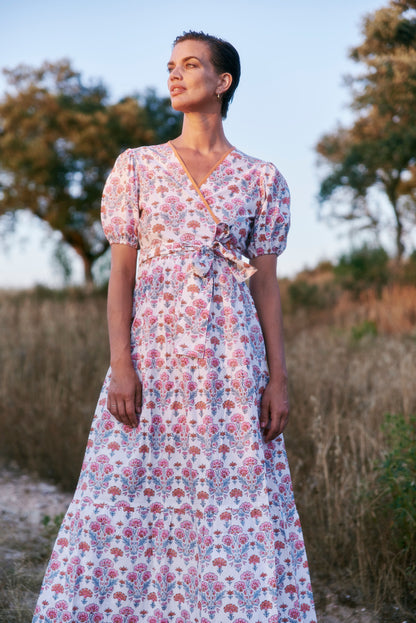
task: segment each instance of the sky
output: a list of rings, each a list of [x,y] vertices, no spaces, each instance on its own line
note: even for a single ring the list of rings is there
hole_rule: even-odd
[[[242,78],[224,126],[227,137],[232,144],[246,153],[274,163],[287,179],[292,195],[292,225],[287,248],[277,264],[279,277],[291,276],[326,259],[334,261],[351,247],[352,242],[343,229],[331,227],[318,219],[317,191],[324,172],[317,164],[318,159],[314,147],[323,134],[351,121],[349,89],[344,85],[344,77],[360,69],[348,57],[348,50],[362,40],[361,28],[364,16],[387,4],[385,0],[296,0],[211,0],[204,2],[197,0],[73,0],[69,2],[54,0],[0,0],[0,67],[12,68],[21,63],[37,66],[46,60],[53,61],[68,57],[84,79],[100,79],[109,89],[113,100],[154,86],[160,96],[168,96],[166,64],[170,55],[172,41],[185,30],[201,30],[228,40],[239,50],[242,67]],[[59,237],[26,213],[19,218],[15,234],[10,234],[0,248],[0,288],[23,288],[39,284],[59,287],[63,277],[52,257]],[[82,282],[82,267],[73,255],[73,282]],[[0,98],[8,88],[4,77],[0,75]]]

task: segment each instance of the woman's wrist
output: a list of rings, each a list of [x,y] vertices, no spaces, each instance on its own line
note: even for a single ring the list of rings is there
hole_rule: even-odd
[[[288,374],[286,368],[281,368],[276,370],[272,369],[269,369],[269,383],[275,383],[281,385],[287,385],[288,379]]]
[[[110,363],[111,369],[114,371],[121,371],[119,372],[128,371],[134,368],[132,360],[130,354],[127,356],[119,357],[115,358],[111,358]]]

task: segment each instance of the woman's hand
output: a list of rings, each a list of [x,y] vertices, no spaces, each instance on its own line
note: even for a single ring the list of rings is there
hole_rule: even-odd
[[[260,426],[263,432],[264,441],[269,442],[278,437],[284,430],[287,424],[289,416],[289,401],[286,381],[282,382],[276,382],[272,380],[267,385],[262,395],[260,417]]]
[[[142,403],[142,388],[141,383],[133,366],[122,369],[112,369],[107,402],[107,408],[114,417],[121,423],[134,428],[138,426]]]

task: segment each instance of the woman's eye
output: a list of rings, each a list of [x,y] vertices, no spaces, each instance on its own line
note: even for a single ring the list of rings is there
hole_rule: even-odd
[[[186,67],[190,67],[192,68],[196,67],[196,65],[192,63],[188,63],[187,62]]]

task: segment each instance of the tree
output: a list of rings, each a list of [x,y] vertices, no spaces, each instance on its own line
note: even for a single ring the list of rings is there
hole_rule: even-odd
[[[357,117],[351,128],[339,127],[333,132],[323,136],[316,147],[321,159],[329,168],[329,173],[321,182],[319,194],[321,214],[339,221],[348,221],[361,228],[380,229],[390,228],[395,234],[396,257],[400,261],[405,251],[405,239],[416,219],[416,1],[391,1],[387,6],[364,18],[363,29],[364,40],[361,45],[351,50],[350,57],[355,61],[364,65],[364,73],[348,79],[352,92],[351,107]],[[387,222],[383,220],[383,213],[378,204],[372,199],[371,190],[380,191],[387,200],[391,215]]]
[[[61,233],[63,241],[70,245],[82,258],[87,282],[92,280],[92,265],[105,251],[108,246],[101,229],[99,218],[99,210],[103,184],[116,157],[124,148],[164,142],[180,132],[180,116],[170,109],[169,98],[160,98],[150,89],[143,95],[138,94],[126,97],[115,103],[109,103],[108,89],[99,82],[84,84],[79,72],[75,71],[66,59],[53,63],[45,62],[39,69],[23,65],[11,70],[3,70],[12,89],[0,102],[0,215],[8,228],[16,211],[26,209]]]

